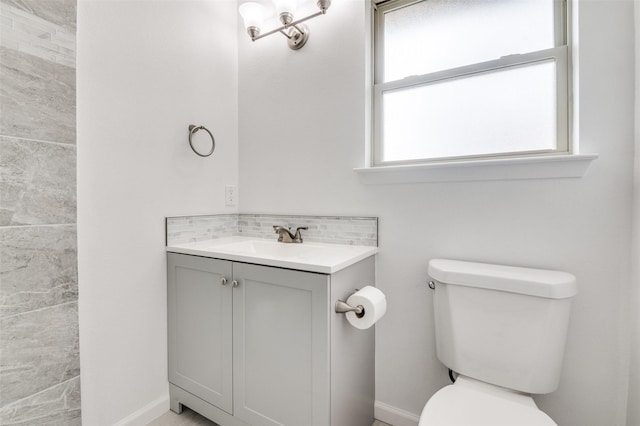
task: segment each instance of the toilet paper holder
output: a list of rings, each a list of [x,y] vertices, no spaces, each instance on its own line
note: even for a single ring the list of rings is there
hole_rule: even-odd
[[[335,313],[341,313],[354,312],[358,318],[362,318],[364,315],[364,309],[361,305],[355,306],[350,305],[342,300],[337,300],[335,306]]]

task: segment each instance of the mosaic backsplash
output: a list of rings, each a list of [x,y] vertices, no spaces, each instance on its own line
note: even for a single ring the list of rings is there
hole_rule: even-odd
[[[222,214],[220,215],[186,216],[166,218],[166,244],[169,245],[200,241],[217,238],[233,236],[237,234],[238,218],[238,214]]]
[[[352,245],[377,246],[378,219],[374,217],[324,216],[246,214],[223,214],[215,215],[172,217],[166,219],[166,236],[167,245],[178,244],[232,236],[243,236],[261,238],[276,238],[272,225],[289,226],[293,232],[297,227],[308,226],[308,230],[302,232],[304,241]]]

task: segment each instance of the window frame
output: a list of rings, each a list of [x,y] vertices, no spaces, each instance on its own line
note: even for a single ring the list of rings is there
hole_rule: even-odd
[[[424,164],[463,161],[471,161],[539,156],[570,155],[574,153],[571,137],[571,70],[569,44],[570,27],[568,18],[570,6],[568,0],[555,0],[554,26],[555,30],[555,47],[543,50],[522,54],[514,54],[491,60],[392,81],[384,82],[384,19],[386,13],[421,2],[426,0],[371,0],[372,8],[372,42],[373,65],[372,104],[372,138],[370,163],[372,167]],[[383,94],[389,91],[410,89],[412,87],[440,83],[444,81],[503,70],[514,67],[521,67],[552,60],[556,64],[556,149],[546,150],[522,151],[448,157],[411,159],[388,161],[382,160],[384,127],[383,112]]]

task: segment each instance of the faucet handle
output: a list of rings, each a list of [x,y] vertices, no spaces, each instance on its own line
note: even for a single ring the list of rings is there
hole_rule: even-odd
[[[296,232],[294,238],[294,242],[302,243],[303,241],[303,239],[300,231],[303,230],[308,230],[308,228],[307,226],[303,226],[301,227],[297,227]]]
[[[278,241],[288,243],[293,242],[294,237],[289,230],[291,228],[290,227],[287,229],[281,226],[277,225],[273,225],[273,230],[274,228],[275,233],[279,234],[279,236]]]

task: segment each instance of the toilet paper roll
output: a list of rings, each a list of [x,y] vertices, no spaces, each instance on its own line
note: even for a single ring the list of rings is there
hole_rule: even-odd
[[[364,315],[359,318],[355,312],[347,312],[346,317],[350,324],[356,328],[366,330],[376,323],[379,319],[383,317],[386,311],[386,296],[378,289],[371,286],[367,286],[351,295],[346,302],[352,306],[362,306],[364,309]]]

